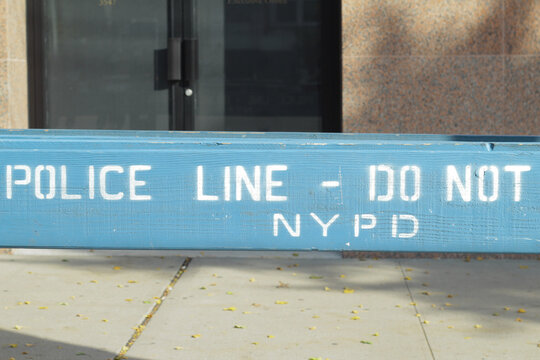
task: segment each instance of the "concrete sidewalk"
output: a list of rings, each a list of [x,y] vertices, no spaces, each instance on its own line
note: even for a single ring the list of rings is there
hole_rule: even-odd
[[[540,260],[434,260],[430,259],[368,260],[341,259],[337,253],[208,253],[201,255],[197,252],[129,252],[127,257],[122,252],[50,251],[44,256],[38,252],[16,251],[14,255],[0,255],[0,359],[112,359],[120,355],[137,360],[188,359],[349,359],[353,358],[398,359],[539,359],[540,353]],[[194,257],[189,262],[184,255]]]

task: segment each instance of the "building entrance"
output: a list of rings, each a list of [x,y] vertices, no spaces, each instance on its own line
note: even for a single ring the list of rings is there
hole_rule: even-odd
[[[341,131],[339,2],[316,0],[29,0],[29,11],[32,19],[29,33],[34,62],[31,66],[31,116],[34,127],[80,129],[295,131]]]

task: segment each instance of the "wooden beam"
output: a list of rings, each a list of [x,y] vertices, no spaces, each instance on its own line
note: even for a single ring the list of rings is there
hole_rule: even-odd
[[[231,249],[328,250],[540,253],[540,140],[533,137],[466,137],[329,134],[71,131],[0,131],[0,247],[145,249]]]

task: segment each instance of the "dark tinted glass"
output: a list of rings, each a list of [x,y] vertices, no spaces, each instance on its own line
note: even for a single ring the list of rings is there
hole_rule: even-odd
[[[169,129],[168,90],[155,90],[154,68],[163,58],[163,52],[155,51],[167,47],[167,0],[43,0],[43,19],[45,127],[50,128],[125,129]]]
[[[321,100],[321,60],[322,42],[321,13],[320,6],[323,0],[198,0],[198,13],[197,26],[199,41],[199,56],[200,64],[195,124],[195,130],[311,131],[320,131],[322,127]]]

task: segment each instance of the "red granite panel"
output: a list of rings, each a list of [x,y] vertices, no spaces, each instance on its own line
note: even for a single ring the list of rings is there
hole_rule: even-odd
[[[367,57],[349,58],[344,62],[343,89],[344,132],[430,133],[453,134],[490,134],[501,133],[505,102],[505,89],[503,81],[503,66],[502,57],[496,56],[457,57]]]

